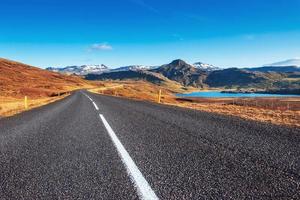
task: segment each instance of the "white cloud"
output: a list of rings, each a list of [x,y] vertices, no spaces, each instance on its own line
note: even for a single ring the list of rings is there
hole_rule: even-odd
[[[89,49],[90,51],[97,50],[104,50],[102,51],[107,50],[112,50],[113,48],[112,46],[106,43],[101,43],[97,44],[92,44]]]

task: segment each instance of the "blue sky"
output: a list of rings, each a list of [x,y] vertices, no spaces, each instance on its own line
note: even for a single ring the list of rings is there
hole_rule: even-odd
[[[88,64],[105,64],[112,67],[134,64],[157,65],[168,63],[174,59],[181,58],[191,63],[200,61],[223,67],[244,67],[257,66],[291,58],[300,57],[300,0],[144,0],[25,0],[1,0],[0,25],[0,57],[7,58],[42,67]]]

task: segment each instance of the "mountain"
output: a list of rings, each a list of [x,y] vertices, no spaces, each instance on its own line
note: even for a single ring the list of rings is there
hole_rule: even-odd
[[[58,92],[68,91],[73,89],[77,89],[90,85],[87,81],[80,78],[76,76],[64,75],[58,73],[52,72],[45,70],[21,63],[5,59],[0,58],[0,96],[24,97],[25,94],[32,97],[45,96],[50,96]]]
[[[249,71],[264,72],[277,72],[281,73],[292,72],[300,72],[300,67],[294,66],[263,66],[265,67],[249,68],[244,68]]]
[[[189,64],[182,60],[178,59],[154,69],[148,67],[137,65],[130,66],[109,70],[101,74],[89,74],[84,77],[89,80],[145,80],[154,83],[160,84],[167,81],[177,82],[183,86],[190,86],[202,88],[217,87],[242,87],[246,88],[248,87],[271,88],[296,88],[300,87],[300,72],[295,71],[294,67],[284,67],[285,71],[279,67],[273,67],[280,70],[279,72],[270,67],[252,68],[239,69],[237,68],[220,69],[211,65],[201,63],[197,63],[193,65]],[[293,71],[288,70],[290,69],[294,69]]]
[[[131,70],[127,71],[118,71],[100,74],[89,74],[84,77],[88,80],[103,80],[101,81],[110,80],[145,80],[150,82],[159,84],[163,82],[166,78],[155,73],[147,71],[137,70]]]
[[[153,69],[158,67],[147,66],[143,65],[129,65],[131,66],[126,66],[113,69],[110,70],[110,72],[125,71],[133,71],[144,70],[148,70]]]
[[[203,87],[203,78],[206,77],[207,73],[206,71],[195,67],[194,66],[189,64],[182,60],[178,59],[179,60],[175,60],[169,64],[164,65],[156,69],[152,70],[151,71],[162,74],[164,76],[171,80],[176,81],[180,83],[185,86],[188,86]]]
[[[204,71],[209,71],[207,72],[219,70],[221,69],[210,64],[206,64],[201,62],[197,62],[193,64],[194,67],[200,69]]]
[[[121,67],[113,69],[110,69],[106,66],[102,64],[100,65],[90,65],[74,66],[70,66],[62,68],[58,67],[50,67],[45,69],[47,70],[57,72],[64,74],[71,74],[82,75],[95,74],[99,74],[111,72],[126,71],[127,71],[148,70],[156,68],[156,67],[140,65],[133,65]]]
[[[269,87],[276,83],[276,85],[289,85],[289,82],[285,79],[294,80],[299,79],[294,77],[293,78],[294,72],[289,73],[265,72],[253,71],[246,69],[231,68],[227,69],[221,69],[208,65],[200,63],[197,63],[196,67],[187,63],[183,60],[177,59],[168,64],[163,65],[155,69],[146,70],[144,67],[127,67],[116,69],[116,71],[109,71],[98,75],[88,74],[85,79],[92,80],[146,80],[153,83],[161,83],[165,81],[165,79],[174,81],[184,86],[190,86],[203,88],[216,87]]]
[[[235,68],[230,68],[228,69],[220,70],[211,72],[206,78],[205,83],[211,87],[242,86],[248,86],[258,84],[263,84],[267,82],[270,78],[265,73],[257,72],[252,72],[247,70]]]
[[[96,74],[101,74],[101,73],[109,71],[108,67],[102,64],[100,65],[91,65],[73,66],[69,66],[62,68],[56,67],[58,68],[52,67],[46,68],[46,70],[57,72],[65,74],[74,74],[79,75]]]
[[[290,59],[288,60],[287,60],[270,64],[262,66],[263,67],[248,68],[244,68],[249,71],[266,72],[277,72],[281,73],[292,72],[300,72],[300,59]]]
[[[278,62],[266,65],[264,65],[264,67],[269,66],[278,67],[291,66],[300,67],[300,58],[296,58],[294,59],[290,59],[283,61]]]

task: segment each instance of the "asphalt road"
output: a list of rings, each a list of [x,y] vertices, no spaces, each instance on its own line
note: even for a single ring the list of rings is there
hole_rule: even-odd
[[[8,118],[0,119],[0,199],[164,199],[300,199],[300,130],[244,120],[238,118],[151,103],[93,94],[81,90],[60,101]]]

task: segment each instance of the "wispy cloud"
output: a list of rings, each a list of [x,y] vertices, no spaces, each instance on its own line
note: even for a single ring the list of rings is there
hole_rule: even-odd
[[[94,43],[96,44],[92,44],[89,48],[88,50],[91,51],[104,51],[113,50],[113,47],[110,45],[106,43]]]
[[[128,0],[131,2],[147,10],[155,13],[159,13],[159,11],[155,8],[147,3],[143,0]]]

